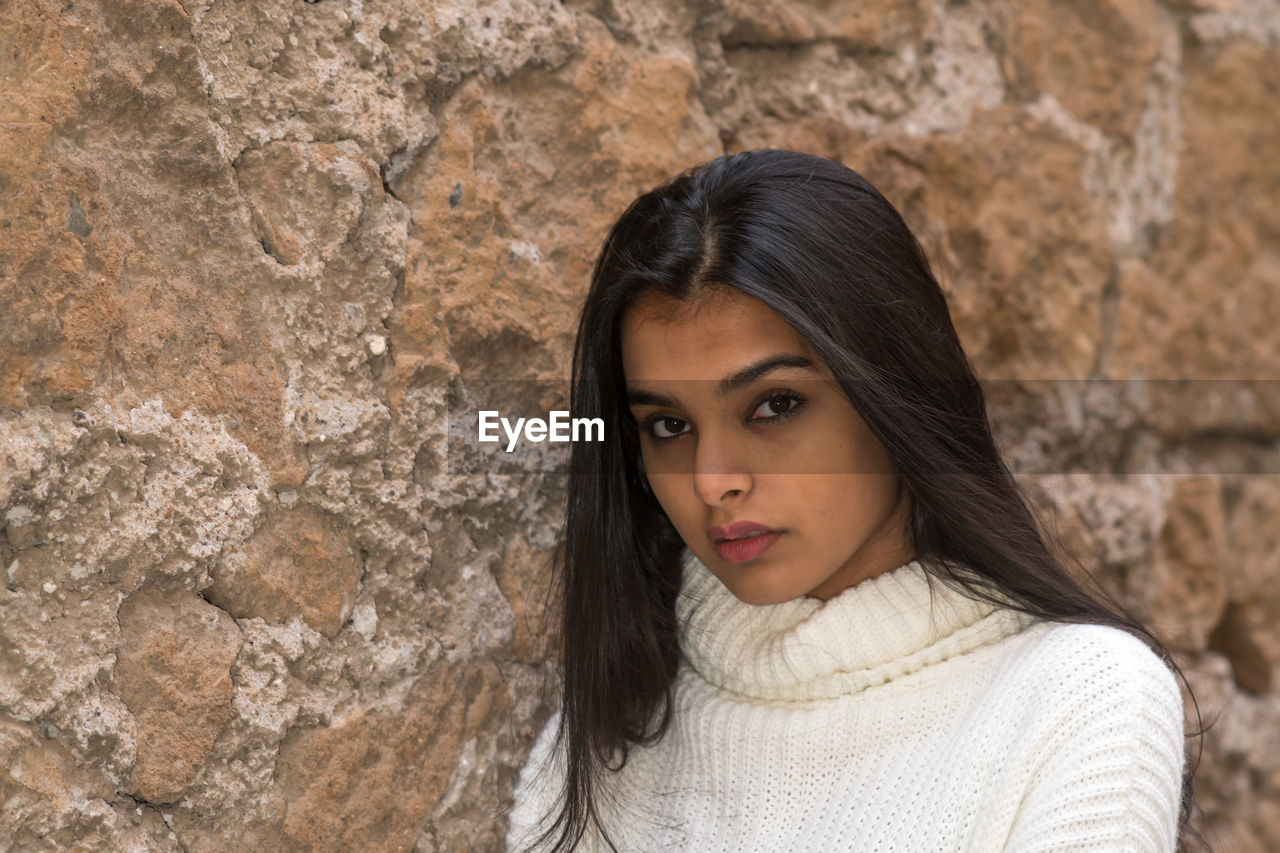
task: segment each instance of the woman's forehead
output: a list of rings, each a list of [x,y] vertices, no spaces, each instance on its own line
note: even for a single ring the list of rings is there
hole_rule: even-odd
[[[810,358],[817,365],[820,361],[804,339],[783,317],[760,300],[739,291],[713,293],[693,305],[664,296],[649,296],[632,304],[624,315],[621,327],[621,343],[624,372],[629,379],[718,379],[766,354],[789,353]]]

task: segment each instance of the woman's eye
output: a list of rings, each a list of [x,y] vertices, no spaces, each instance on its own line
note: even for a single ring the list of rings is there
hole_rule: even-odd
[[[779,423],[793,416],[805,403],[805,398],[793,392],[777,392],[770,395],[759,404],[753,412],[749,421],[761,421],[769,423]],[[652,440],[659,442],[670,440],[690,432],[690,423],[675,417],[666,417],[653,417],[644,422],[643,428]]]
[[[784,417],[794,412],[801,400],[793,394],[773,394],[758,406],[754,413],[757,417],[752,419],[774,419]]]
[[[679,434],[682,434],[685,430],[679,427],[687,426],[686,422],[676,418],[668,417],[655,419],[652,423],[651,426],[655,438],[663,439],[672,438]],[[676,427],[669,433],[664,433],[661,427],[673,425]]]

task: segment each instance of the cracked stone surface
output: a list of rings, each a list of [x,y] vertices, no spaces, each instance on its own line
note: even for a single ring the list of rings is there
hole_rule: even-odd
[[[242,637],[233,617],[188,591],[163,592],[147,586],[122,603],[117,614],[120,636],[110,688],[120,697],[135,719],[137,751],[129,791],[152,804],[176,801],[206,760],[214,742],[236,712],[230,703],[233,687],[229,669],[237,657]]]
[[[566,457],[544,446],[509,456],[480,452],[469,429],[477,407],[535,415],[564,406],[574,318],[603,232],[635,194],[718,153],[774,145],[840,158],[880,187],[923,241],[987,392],[999,441],[1072,555],[1163,635],[1184,665],[1210,729],[1197,779],[1207,830],[1223,850],[1267,851],[1280,847],[1280,542],[1280,164],[1274,93],[1280,90],[1280,3],[1275,0],[919,0],[846,4],[812,0],[491,0],[239,4],[204,0],[15,0],[0,21],[0,613],[0,850],[500,850],[514,778],[553,703],[558,674],[546,571],[564,495]]]

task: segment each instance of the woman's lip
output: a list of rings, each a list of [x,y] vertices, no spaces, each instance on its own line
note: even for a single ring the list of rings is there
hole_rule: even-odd
[[[777,531],[764,525],[751,521],[739,521],[724,527],[713,525],[707,528],[708,536],[713,543],[717,545],[726,540],[738,539],[752,533],[772,533]]]
[[[741,563],[757,558],[762,554],[782,535],[781,531],[774,531],[747,538],[732,539],[718,542],[715,547],[722,560],[732,563]]]

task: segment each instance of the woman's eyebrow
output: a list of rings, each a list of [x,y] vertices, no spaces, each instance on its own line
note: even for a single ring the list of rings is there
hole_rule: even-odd
[[[722,398],[768,374],[781,369],[792,368],[802,368],[817,372],[811,360],[801,355],[789,353],[778,353],[764,358],[745,367],[720,381],[715,392],[716,396]],[[626,401],[629,406],[644,405],[678,407],[678,401],[672,397],[638,389],[628,390]]]

